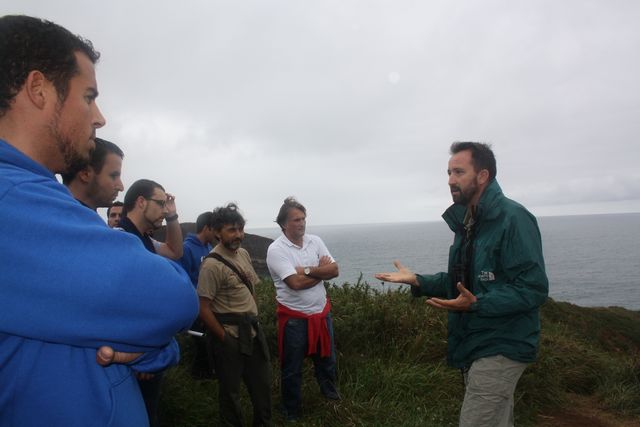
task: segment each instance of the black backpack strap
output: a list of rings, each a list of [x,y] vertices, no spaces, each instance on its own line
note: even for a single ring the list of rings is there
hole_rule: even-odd
[[[234,265],[219,254],[213,252],[209,254],[204,258],[213,258],[219,261],[225,265],[233,271],[241,280],[249,290],[252,295],[254,294],[253,287],[251,283],[245,275]]]

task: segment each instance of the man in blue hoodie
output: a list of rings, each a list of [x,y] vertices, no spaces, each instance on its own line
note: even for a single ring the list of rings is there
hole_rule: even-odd
[[[183,254],[180,260],[180,263],[189,276],[194,287],[197,288],[200,266],[204,257],[208,255],[212,248],[212,244],[215,240],[215,236],[213,230],[209,224],[209,222],[214,213],[210,212],[204,212],[197,217],[196,224],[196,233],[189,233],[183,243]]]
[[[179,349],[172,336],[190,325],[198,310],[198,301],[185,273],[177,264],[148,252],[136,237],[109,229],[97,213],[81,205],[53,175],[68,171],[78,162],[87,162],[94,145],[95,131],[106,123],[95,102],[98,93],[94,65],[99,56],[90,43],[51,22],[24,16],[5,16],[0,18],[0,236],[0,269],[2,276],[0,293],[0,426],[146,426],[148,422],[144,404],[132,371],[153,372],[178,362]]]
[[[204,258],[208,255],[212,248],[212,244],[215,240],[214,232],[210,223],[214,213],[210,211],[199,215],[196,221],[196,233],[189,233],[183,244],[183,255],[179,262],[188,274],[195,289],[197,288],[200,266]],[[206,379],[211,378],[214,370],[213,362],[208,356],[205,338],[193,336],[193,342],[195,352],[191,372],[192,377],[196,379]],[[202,321],[198,318],[191,327],[192,330],[199,332],[205,331]]]

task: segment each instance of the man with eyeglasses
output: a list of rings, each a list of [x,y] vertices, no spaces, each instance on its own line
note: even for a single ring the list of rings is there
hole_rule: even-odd
[[[183,252],[183,236],[176,211],[175,196],[167,194],[162,186],[153,180],[141,179],[132,184],[126,193],[124,200],[124,214],[119,223],[120,228],[139,237],[147,249],[152,252],[174,260],[181,259]],[[162,226],[163,221],[166,221],[166,236],[164,244],[151,238],[151,233]]]
[[[141,179],[132,184],[124,196],[124,214],[119,223],[119,228],[138,237],[149,251],[173,260],[179,260],[183,253],[182,233],[176,210],[175,198],[172,194],[167,194],[162,186],[153,180]],[[151,427],[159,426],[158,409],[163,370],[154,374],[138,373],[138,381],[147,410]],[[162,226],[163,221],[166,221],[166,227],[165,242],[159,242],[151,237],[151,233]]]

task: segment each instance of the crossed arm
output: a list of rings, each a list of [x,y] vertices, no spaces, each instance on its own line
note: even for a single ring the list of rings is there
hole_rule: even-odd
[[[296,273],[285,278],[284,281],[292,290],[301,290],[310,288],[326,280],[333,279],[339,275],[339,267],[328,255],[320,257],[318,266],[309,266],[310,272],[307,276],[304,273],[305,266],[295,266]]]

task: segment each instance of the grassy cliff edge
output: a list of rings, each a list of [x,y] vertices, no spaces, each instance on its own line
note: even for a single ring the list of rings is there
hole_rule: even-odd
[[[305,365],[303,391],[304,419],[297,425],[312,426],[456,426],[463,390],[460,372],[446,366],[446,313],[429,307],[422,299],[413,299],[406,290],[382,293],[371,290],[364,282],[353,285],[327,285],[333,308],[340,388],[343,400],[337,403],[324,400],[317,389],[310,360]],[[640,312],[616,308],[585,308],[549,299],[542,309],[542,338],[538,361],[528,368],[519,383],[516,393],[516,424],[524,426],[543,425],[572,404],[574,395],[584,397],[615,420],[632,420],[640,415]],[[215,380],[195,381],[190,378],[191,341],[181,336],[183,360],[166,374],[163,388],[161,420],[165,426],[194,426],[217,425],[217,384]],[[275,291],[271,280],[264,280],[257,288],[261,320],[269,341],[274,369],[273,392],[275,425],[284,424],[279,412],[279,373],[276,336]],[[249,399],[244,395],[246,424],[250,425],[251,412]]]

